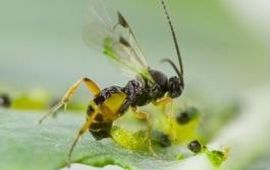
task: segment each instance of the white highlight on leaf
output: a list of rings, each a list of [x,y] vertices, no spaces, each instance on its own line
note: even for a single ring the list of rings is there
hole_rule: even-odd
[[[71,167],[67,168],[69,167],[66,167],[62,169],[59,170],[124,170],[123,168],[115,165],[108,165],[104,167],[98,168],[100,167],[95,167],[87,165],[75,163],[76,164],[71,164]]]

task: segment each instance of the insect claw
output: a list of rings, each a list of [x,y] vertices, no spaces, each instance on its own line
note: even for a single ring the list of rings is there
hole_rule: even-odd
[[[50,114],[47,114],[43,116],[38,122],[38,124],[42,124],[43,122]]]
[[[47,112],[38,122],[40,124],[48,117],[51,115],[54,117],[56,113],[57,110],[63,106],[63,105],[64,104],[60,103],[56,105]]]
[[[66,165],[69,170],[71,167],[71,162],[69,158],[66,160]]]

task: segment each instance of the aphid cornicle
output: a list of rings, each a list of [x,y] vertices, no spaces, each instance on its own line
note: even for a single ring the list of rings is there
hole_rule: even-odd
[[[120,12],[111,12],[104,5],[103,0],[90,0],[91,7],[84,35],[84,39],[89,46],[97,45],[104,54],[126,69],[134,74],[136,78],[128,82],[124,87],[116,86],[112,86],[101,90],[95,82],[88,78],[81,79],[68,89],[61,101],[50,110],[40,121],[41,122],[50,115],[55,113],[61,107],[66,106],[77,89],[80,84],[84,83],[90,92],[94,95],[94,99],[90,103],[87,110],[87,119],[79,131],[69,151],[68,160],[70,162],[71,155],[75,146],[79,139],[86,131],[90,131],[94,138],[99,140],[110,136],[110,132],[113,122],[124,114],[130,107],[137,117],[146,120],[148,128],[148,138],[149,150],[152,151],[151,141],[150,137],[151,133],[151,124],[148,113],[136,110],[138,107],[153,103],[154,105],[165,104],[172,101],[171,99],[179,97],[182,93],[184,88],[183,67],[179,48],[174,29],[165,4],[163,0],[160,0],[169,24],[177,54],[180,69],[169,59],[161,60],[170,64],[176,72],[177,75],[169,78],[162,72],[149,67],[138,45],[133,32],[128,22]],[[116,20],[112,20],[115,15]]]

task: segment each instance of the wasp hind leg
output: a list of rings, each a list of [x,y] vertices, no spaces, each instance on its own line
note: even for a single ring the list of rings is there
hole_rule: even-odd
[[[67,163],[68,167],[70,167],[71,159],[72,154],[76,145],[83,134],[90,129],[91,126],[95,121],[96,116],[98,115],[100,110],[97,107],[94,103],[94,102],[89,105],[89,107],[93,108],[90,111],[88,108],[87,115],[88,115],[86,121],[77,133],[77,134],[69,150],[67,159]]]
[[[149,151],[154,155],[156,155],[156,153],[153,148],[152,145],[151,139],[152,129],[152,123],[150,119],[150,114],[148,112],[140,111],[137,110],[137,107],[132,107],[132,111],[134,112],[136,118],[140,120],[146,121],[147,125],[147,140]]]
[[[79,80],[68,89],[65,94],[62,98],[59,103],[58,103],[49,110],[39,121],[39,123],[42,123],[43,121],[44,120],[51,115],[55,114],[57,110],[64,106],[65,110],[66,109],[67,105],[78,88],[79,86],[82,82],[86,85],[87,89],[95,96],[97,96],[100,92],[101,91],[98,85],[93,81],[88,78],[82,78]]]

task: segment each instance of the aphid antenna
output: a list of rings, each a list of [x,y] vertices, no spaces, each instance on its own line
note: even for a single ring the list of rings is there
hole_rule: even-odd
[[[176,35],[171,19],[165,3],[164,0],[160,0],[161,3],[163,8],[169,25],[172,35],[176,51],[179,63],[180,69],[180,71],[177,69],[175,65],[171,60],[167,59],[162,60],[162,62],[169,62],[175,70],[177,73],[180,79],[181,78],[183,81],[183,76],[184,72],[183,70],[183,66],[180,50],[176,36]]]

